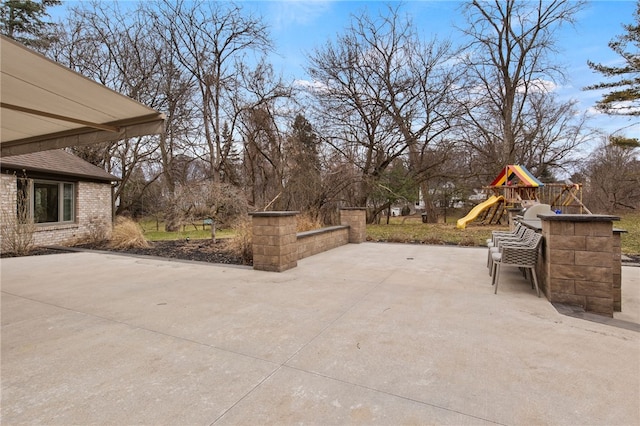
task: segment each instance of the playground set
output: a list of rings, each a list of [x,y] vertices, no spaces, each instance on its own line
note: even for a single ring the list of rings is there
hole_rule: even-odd
[[[507,217],[510,210],[526,209],[536,204],[548,204],[555,213],[591,213],[582,202],[582,185],[567,181],[563,183],[543,183],[534,176],[524,165],[507,165],[491,183],[491,185],[482,188],[491,195],[483,202],[473,207],[467,215],[457,221],[457,228],[464,229],[470,223],[476,221],[486,225],[502,223]]]

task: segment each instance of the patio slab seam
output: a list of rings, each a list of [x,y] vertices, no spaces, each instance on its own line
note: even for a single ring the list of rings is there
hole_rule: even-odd
[[[359,304],[370,294],[397,271],[394,269],[386,275],[386,276],[373,286],[360,297],[345,309],[317,333],[300,346],[296,351],[283,362],[270,374],[263,380],[241,397],[237,401],[214,420],[210,425],[211,426],[220,420],[235,407],[257,390],[271,377],[284,367],[288,367],[300,371],[305,371],[303,370],[292,367],[286,364],[295,357],[303,350],[319,338],[322,334]],[[312,372],[306,371],[309,374],[316,374]]]
[[[387,391],[368,386],[354,382],[340,379],[339,378],[300,368],[288,365],[284,365],[283,367],[309,374],[326,379],[334,381],[385,395],[426,406],[461,415],[469,418],[483,421],[498,425],[506,425],[497,421],[481,417],[455,409],[436,404]]]

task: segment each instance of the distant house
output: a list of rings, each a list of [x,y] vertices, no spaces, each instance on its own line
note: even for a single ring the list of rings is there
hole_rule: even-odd
[[[50,150],[20,155],[5,156],[0,159],[0,208],[3,225],[17,219],[18,199],[25,199],[24,203],[28,205],[28,213],[35,225],[33,241],[35,246],[66,244],[89,237],[111,235],[113,219],[113,184],[118,178],[95,166],[63,150]]]

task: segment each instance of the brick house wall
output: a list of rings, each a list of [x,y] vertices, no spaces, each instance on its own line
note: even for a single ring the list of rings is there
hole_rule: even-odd
[[[3,173],[0,177],[0,194],[3,194],[0,197],[0,209],[4,214],[4,212],[15,211],[16,199],[16,195],[18,191],[17,178],[13,175]],[[12,214],[10,218],[15,218]],[[2,219],[5,220],[4,216]]]
[[[75,218],[74,223],[36,224],[33,236],[33,245],[37,246],[56,245],[69,245],[81,240],[96,238],[109,238],[112,231],[112,199],[111,184],[107,182],[89,182],[75,180]],[[4,225],[11,221],[16,219],[17,176],[3,173],[0,182],[0,208],[2,212],[1,219]]]
[[[11,226],[16,220],[17,179],[15,175],[3,173],[0,177],[0,219],[4,225]]]

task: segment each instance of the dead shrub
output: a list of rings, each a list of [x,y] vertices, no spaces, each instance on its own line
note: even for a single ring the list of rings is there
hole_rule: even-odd
[[[241,216],[233,223],[232,228],[235,232],[235,236],[230,239],[229,247],[233,254],[241,258],[245,264],[249,264],[253,261],[252,242],[252,222],[250,216]]]
[[[101,246],[102,245],[109,245],[109,239],[111,224],[100,218],[90,218],[86,227],[88,231],[82,236],[76,239],[72,245],[80,245],[85,244]]]
[[[407,236],[400,233],[393,232],[387,236],[386,242],[399,243],[406,243],[409,241],[408,240]]]
[[[440,245],[444,244],[444,242],[442,238],[438,236],[430,235],[423,237],[422,242],[423,244],[434,245]]]
[[[150,246],[148,242],[144,236],[142,228],[134,221],[132,219],[124,217],[118,217],[112,233],[111,239],[109,242],[109,247],[115,249],[147,248]]]
[[[308,213],[304,213],[296,216],[297,232],[303,232],[322,228],[323,224],[317,216],[314,216]]]
[[[21,256],[29,254],[33,248],[33,239],[35,228],[33,221],[28,221],[24,222],[15,219],[14,215],[3,211],[0,220],[0,229],[1,251],[7,253],[12,253]]]
[[[458,244],[460,246],[467,246],[467,247],[471,246],[475,246],[476,244],[475,240],[471,237],[466,236],[462,238]]]
[[[34,247],[33,240],[36,227],[30,214],[28,192],[24,189],[18,189],[16,193],[16,210],[9,209],[7,210],[3,209],[0,213],[0,251],[7,253],[12,253],[16,255],[21,256],[29,254]],[[26,188],[28,184],[27,178],[17,178],[22,188]]]

